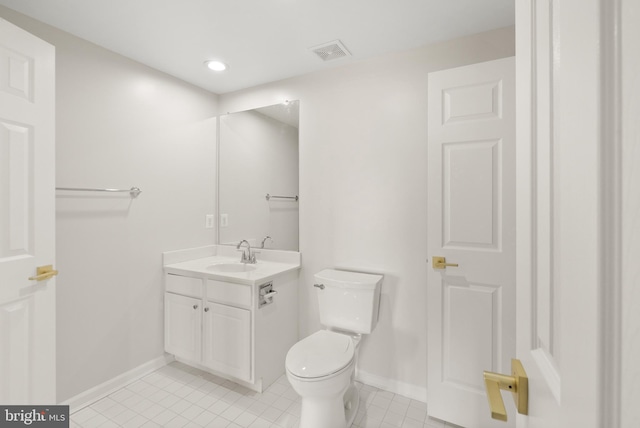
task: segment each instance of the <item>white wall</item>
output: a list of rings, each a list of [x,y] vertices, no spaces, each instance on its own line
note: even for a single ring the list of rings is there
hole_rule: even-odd
[[[0,15],[56,46],[56,115],[57,163],[56,186],[61,187],[140,187],[143,193],[133,201],[127,196],[57,193],[57,268],[60,272],[57,281],[57,356],[58,400],[63,401],[163,354],[163,316],[161,252],[215,243],[214,229],[204,229],[205,213],[215,213],[215,148],[217,96],[67,34],[0,7]]]
[[[219,184],[219,198],[220,212],[228,216],[228,226],[219,228],[220,244],[237,243],[244,239],[248,240],[252,246],[261,243],[263,238],[268,235],[272,237],[273,242],[267,241],[264,247],[297,251],[299,238],[298,214],[298,203],[294,201],[273,199],[267,201],[265,197],[267,193],[274,195],[297,195],[299,178],[298,129],[255,111],[246,111],[221,116],[219,136],[220,140],[219,155],[220,159]]]
[[[303,263],[300,288],[300,333],[302,338],[319,328],[317,301],[312,287],[314,274],[327,266],[385,274],[379,324],[373,334],[363,341],[360,356],[360,376],[365,380],[417,398],[426,399],[426,280],[427,146],[427,74],[432,71],[460,66],[514,55],[514,28],[510,27],[405,52],[391,54],[325,71],[220,96],[220,111],[239,111],[288,100],[300,99],[300,247]]]

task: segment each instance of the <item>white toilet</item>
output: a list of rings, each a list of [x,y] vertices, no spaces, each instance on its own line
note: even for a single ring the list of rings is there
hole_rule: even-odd
[[[294,389],[302,398],[302,403],[300,428],[346,428],[351,425],[358,409],[359,395],[353,381],[358,347],[362,334],[370,334],[377,324],[382,276],[370,274],[325,269],[315,275],[321,325],[326,329],[317,332],[296,343],[288,352],[285,365],[288,379]]]

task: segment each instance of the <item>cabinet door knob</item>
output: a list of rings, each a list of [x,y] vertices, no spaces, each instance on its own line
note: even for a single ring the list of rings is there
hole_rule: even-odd
[[[204,311],[207,312],[208,312],[210,308],[209,307],[205,307]]]
[[[193,307],[194,310],[198,308],[198,305],[196,304],[194,304]]]

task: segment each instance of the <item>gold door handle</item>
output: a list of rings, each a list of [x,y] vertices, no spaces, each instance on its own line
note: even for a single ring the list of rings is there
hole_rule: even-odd
[[[498,420],[507,421],[507,415],[500,389],[512,392],[518,413],[528,415],[528,378],[524,369],[521,363],[518,359],[512,359],[512,376],[505,375],[486,371],[483,373],[487,396],[491,412],[491,417]]]
[[[58,271],[53,269],[53,265],[45,265],[47,266],[43,266],[37,267],[36,276],[31,277],[27,278],[30,280],[41,281],[46,280],[58,274]]]
[[[445,257],[435,256],[436,257],[432,257],[432,265],[433,269],[444,269],[448,266],[453,267],[457,267],[460,265],[453,263],[446,263],[446,261]]]

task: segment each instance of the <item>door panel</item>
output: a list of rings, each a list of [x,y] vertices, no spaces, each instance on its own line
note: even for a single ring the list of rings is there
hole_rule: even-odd
[[[498,188],[500,177],[501,140],[491,141],[471,141],[448,143],[443,144],[443,208],[442,223],[444,235],[442,248],[461,249],[499,249],[499,208],[501,204],[501,192]]]
[[[448,124],[458,121],[465,121],[498,118],[501,118],[502,104],[502,82],[498,80],[493,82],[483,83],[475,82],[471,84],[445,89],[443,92],[443,99],[444,103],[443,112],[443,124]]]
[[[208,309],[205,315],[204,336],[204,364],[208,367],[228,374],[242,380],[251,381],[251,314],[249,310],[208,302],[207,305]]]
[[[29,188],[33,180],[33,151],[30,128],[28,125],[8,122],[7,118],[0,118],[0,159],[2,159],[2,178],[0,188],[0,257],[27,255],[31,252],[34,235],[33,224],[33,204],[31,199],[32,193]]]
[[[196,362],[201,362],[202,316],[201,300],[165,292],[165,351],[181,358]]]
[[[522,115],[518,117],[518,123],[523,125],[518,136],[519,145],[524,148],[518,164],[519,171],[530,174],[523,180],[524,175],[519,175],[519,191],[522,196],[519,208],[519,220],[522,227],[518,236],[520,259],[518,266],[522,266],[526,257],[535,262],[526,267],[528,278],[518,276],[519,287],[529,283],[530,289],[520,294],[527,297],[527,306],[519,310],[519,323],[531,333],[519,337],[519,355],[530,375],[543,380],[545,395],[549,394],[549,399],[545,401],[545,413],[551,418],[558,414],[561,391],[558,355],[554,355],[555,342],[559,335],[554,310],[557,306],[556,282],[553,263],[556,254],[554,230],[556,226],[557,207],[554,198],[554,189],[557,185],[555,170],[558,166],[554,148],[556,135],[554,128],[555,100],[554,81],[556,71],[553,67],[554,59],[554,7],[552,2],[535,1],[531,3],[531,17],[535,16],[528,28],[537,39],[530,45],[533,71],[522,75],[523,79],[535,77],[535,82],[530,90],[519,87],[519,105]],[[527,219],[520,220],[520,215],[526,215],[533,228],[527,229]],[[526,357],[521,354],[524,348],[528,349]],[[535,135],[535,140],[531,141],[531,135]],[[531,213],[520,213],[526,209]],[[525,131],[534,133],[526,136]],[[523,248],[527,244],[532,248]]]
[[[518,97],[517,216],[518,225],[517,246],[517,354],[529,376],[529,415],[518,415],[518,427],[542,428],[615,426],[602,420],[602,408],[609,399],[601,379],[603,351],[601,345],[602,313],[601,288],[605,282],[608,236],[602,235],[604,211],[612,208],[601,203],[610,190],[602,177],[603,154],[614,148],[610,141],[601,140],[603,119],[610,113],[604,110],[601,42],[602,17],[612,12],[615,2],[569,0],[561,2],[526,0],[516,4]]]
[[[32,380],[30,373],[32,362],[31,356],[33,352],[31,345],[35,340],[31,320],[33,309],[33,296],[25,299],[21,299],[0,306],[0,325],[4,326],[0,330],[0,347],[11,352],[0,352],[0,377],[9,381],[0,383],[0,403],[23,403],[28,402]]]
[[[487,368],[495,365],[494,357],[497,355],[499,340],[484,340],[488,337],[493,339],[497,323],[499,323],[498,304],[500,300],[500,288],[483,286],[475,284],[466,284],[458,285],[453,282],[444,282],[443,338],[444,352],[443,359],[444,377],[450,384],[456,384],[460,387],[470,389],[481,395],[484,391],[484,384],[482,378],[477,375]],[[469,359],[469,355],[473,355],[474,359]]]
[[[428,268],[428,411],[430,416],[469,428],[505,427],[504,423],[491,420],[488,410],[482,371],[510,371],[510,359],[515,353],[515,118],[515,82],[514,57],[429,74],[429,174],[428,249],[430,257],[444,256],[447,262],[459,265],[440,269]]]
[[[15,50],[15,46],[6,46],[0,46],[0,84],[0,91],[4,92],[31,102],[32,100],[34,78],[33,69],[34,58],[27,53],[22,54]]]
[[[0,18],[0,401],[4,404],[55,404],[55,291],[56,277],[38,280],[30,279],[36,275],[37,266],[55,265],[55,233],[54,188],[55,178],[54,109],[55,72],[54,47]]]

